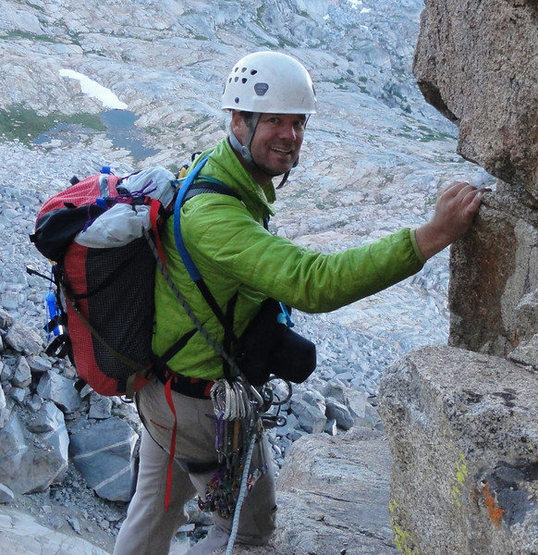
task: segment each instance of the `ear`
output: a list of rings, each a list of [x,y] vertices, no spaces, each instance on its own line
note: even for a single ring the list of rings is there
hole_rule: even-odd
[[[237,110],[232,110],[232,117],[230,125],[232,131],[242,145],[244,142],[245,138],[248,131],[248,128],[243,118]]]

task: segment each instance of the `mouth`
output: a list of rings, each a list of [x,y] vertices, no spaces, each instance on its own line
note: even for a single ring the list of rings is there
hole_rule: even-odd
[[[272,150],[278,153],[286,155],[290,155],[293,153],[293,149],[287,149],[275,147],[272,147],[271,151]]]

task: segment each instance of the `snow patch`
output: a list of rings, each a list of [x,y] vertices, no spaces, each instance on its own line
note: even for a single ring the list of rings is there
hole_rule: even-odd
[[[87,95],[100,101],[105,108],[124,110],[128,108],[127,104],[123,103],[111,90],[101,85],[87,76],[73,70],[67,69],[60,69],[59,72],[60,76],[78,80],[80,84],[82,92]]]

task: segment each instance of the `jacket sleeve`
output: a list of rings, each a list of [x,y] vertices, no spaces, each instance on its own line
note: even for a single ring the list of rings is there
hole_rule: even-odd
[[[422,268],[424,261],[416,245],[413,231],[407,228],[372,243],[333,254],[322,254],[297,245],[285,238],[272,235],[253,219],[242,203],[234,198],[214,194],[195,197],[182,208],[182,233],[184,242],[194,261],[210,287],[219,280],[230,279],[256,291],[277,299],[305,312],[325,312],[333,310],[384,289],[417,272]]]

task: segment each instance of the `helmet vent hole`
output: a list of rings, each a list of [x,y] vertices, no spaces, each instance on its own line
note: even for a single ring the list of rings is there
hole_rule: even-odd
[[[246,66],[245,68],[244,66],[241,70],[242,74],[243,73],[248,70],[247,69]]]
[[[234,79],[234,82],[237,82],[239,79],[240,78],[236,76]]]
[[[240,101],[239,97],[235,97],[234,101],[237,105]]]
[[[257,95],[260,96],[264,96],[269,88],[269,84],[261,82],[263,83],[257,83],[254,85],[254,89]]]
[[[244,84],[246,83],[248,79],[247,78],[243,78],[242,81],[243,85]]]
[[[237,66],[234,68],[234,72],[237,72],[239,68]]]
[[[250,74],[253,75],[257,74],[257,70],[254,69],[250,71]]]

